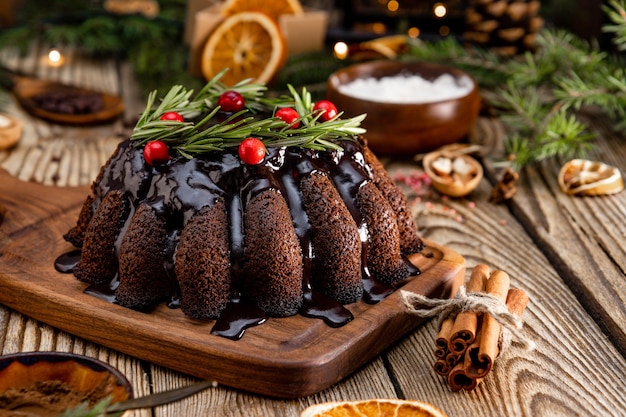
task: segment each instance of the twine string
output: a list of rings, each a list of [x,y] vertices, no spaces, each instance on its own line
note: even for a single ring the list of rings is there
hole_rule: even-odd
[[[489,314],[501,325],[503,330],[500,336],[500,350],[502,351],[509,347],[514,337],[528,350],[534,349],[534,343],[525,337],[521,332],[523,322],[521,318],[509,312],[505,302],[494,296],[483,292],[467,292],[465,286],[461,286],[454,297],[447,299],[429,298],[420,294],[402,290],[401,297],[409,312],[423,318],[438,317],[437,325],[439,329],[447,317],[454,318],[461,312],[477,312]]]

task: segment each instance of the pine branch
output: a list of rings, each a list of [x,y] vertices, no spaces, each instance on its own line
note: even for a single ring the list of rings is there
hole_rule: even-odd
[[[623,60],[610,54],[566,31],[543,29],[537,36],[537,50],[514,58],[495,57],[488,51],[475,47],[463,47],[451,37],[444,41],[418,44],[411,52],[411,58],[425,59],[443,63],[450,62],[472,74],[487,94],[482,95],[498,113],[505,127],[506,135],[504,139],[507,150],[517,158],[511,163],[518,168],[553,157],[580,157],[590,149],[594,137],[586,125],[577,118],[580,111],[587,106],[597,107],[613,121],[615,129],[626,129],[626,72]],[[604,29],[616,34],[616,43],[626,51],[626,0],[610,0],[611,8],[605,8],[614,24]]]
[[[626,0],[609,0],[609,5],[603,5],[602,7],[605,12],[613,24],[608,24],[603,27],[603,32],[614,34],[613,42],[620,51],[626,51]]]

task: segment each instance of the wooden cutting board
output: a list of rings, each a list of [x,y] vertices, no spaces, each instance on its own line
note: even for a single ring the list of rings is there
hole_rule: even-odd
[[[52,265],[58,256],[73,249],[61,236],[74,224],[88,190],[84,188],[59,188],[23,182],[0,170],[0,215],[4,218],[0,227],[0,303],[59,329],[119,351],[196,377],[209,379],[228,386],[270,396],[292,398],[314,394],[336,383],[375,357],[386,348],[419,326],[422,320],[406,312],[398,290],[374,306],[361,302],[346,306],[354,314],[354,320],[341,328],[331,328],[319,320],[298,316],[270,319],[262,325],[247,329],[242,339],[236,341],[209,334],[214,322],[188,319],[181,311],[161,305],[149,314],[130,310],[83,293],[85,286],[71,275],[58,273]],[[465,260],[456,252],[429,241],[424,252],[411,256],[411,261],[421,268],[422,274],[406,283],[402,288],[431,297],[449,297],[465,280]]]

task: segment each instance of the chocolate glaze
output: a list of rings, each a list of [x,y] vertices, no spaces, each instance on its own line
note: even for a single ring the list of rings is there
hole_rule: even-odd
[[[56,259],[54,264],[55,268],[58,272],[67,273],[72,273],[74,268],[79,261],[81,256],[81,250],[74,250],[67,253],[61,255]]]
[[[218,198],[223,198],[226,203],[229,219],[230,257],[232,281],[232,301],[214,325],[212,333],[234,339],[240,338],[248,327],[260,324],[267,320],[267,315],[240,299],[238,286],[243,277],[244,241],[243,219],[247,202],[264,190],[275,189],[283,195],[290,209],[295,229],[300,242],[304,259],[303,283],[304,303],[300,313],[305,316],[321,318],[330,326],[339,327],[352,320],[353,316],[345,307],[313,290],[309,282],[311,263],[315,252],[311,241],[309,221],[303,206],[299,186],[300,180],[313,172],[323,171],[331,178],[359,228],[362,247],[362,272],[364,287],[364,302],[377,303],[395,290],[392,286],[381,284],[369,272],[367,262],[368,230],[355,202],[360,187],[371,179],[362,151],[362,144],[357,140],[346,140],[340,143],[341,151],[316,151],[297,148],[269,148],[267,156],[261,164],[254,166],[242,164],[235,151],[209,153],[189,160],[176,154],[166,166],[152,167],[146,164],[141,156],[142,150],[127,140],[121,143],[93,187],[94,196],[93,211],[97,208],[105,194],[114,189],[124,190],[132,204],[129,220],[140,203],[150,204],[158,215],[166,219],[168,242],[166,246],[164,267],[171,282],[172,292],[166,301],[170,307],[178,306],[179,293],[173,267],[180,232],[192,215],[206,205],[213,205]],[[87,288],[89,293],[114,302],[115,281],[107,285]],[[63,254],[56,262],[57,269],[63,272],[70,272],[77,258],[74,252],[72,257]],[[118,238],[116,249],[119,253],[119,243],[128,226],[128,219]],[[407,261],[413,275],[420,271]]]
[[[249,302],[247,303],[236,297],[230,301],[220,316],[216,321],[212,328],[211,333],[220,336],[234,340],[240,339],[247,328],[263,324],[268,318],[266,314]]]

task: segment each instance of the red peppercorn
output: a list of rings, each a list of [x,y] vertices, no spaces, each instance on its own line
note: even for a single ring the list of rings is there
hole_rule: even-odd
[[[184,122],[184,118],[178,113],[173,111],[168,111],[170,112],[166,112],[159,118],[161,119],[159,120]]]
[[[171,159],[167,145],[163,142],[159,140],[155,140],[147,143],[144,148],[143,152],[145,161],[150,165],[157,166],[165,164]]]
[[[286,123],[290,125],[290,128],[294,129],[300,127],[299,115],[296,110],[290,107],[285,107],[277,110],[275,115]]]
[[[239,93],[235,91],[229,90],[222,93],[218,99],[217,103],[220,107],[222,111],[229,112],[238,112],[244,109],[245,104],[245,100],[243,96]]]
[[[266,148],[262,141],[256,138],[250,137],[245,139],[241,142],[239,146],[238,151],[239,156],[243,162],[250,165],[254,165],[258,164],[263,161],[266,153]]]
[[[323,121],[328,121],[336,117],[338,113],[338,111],[336,107],[331,101],[327,100],[320,100],[314,104],[313,109],[314,113],[323,112],[319,118]]]

